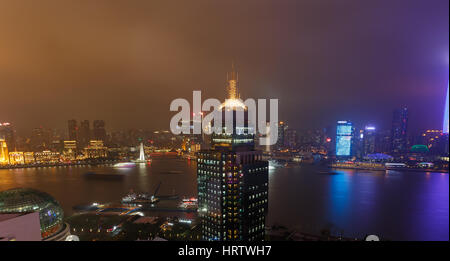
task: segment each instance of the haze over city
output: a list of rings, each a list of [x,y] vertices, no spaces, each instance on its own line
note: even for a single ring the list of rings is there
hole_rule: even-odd
[[[19,134],[28,135],[32,128],[41,126],[66,130],[68,119],[104,119],[109,129],[143,128],[148,129],[168,129],[170,116],[169,105],[172,100],[181,97],[191,100],[193,90],[201,90],[204,98],[225,98],[226,73],[234,61],[239,72],[240,90],[242,98],[278,98],[280,114],[293,128],[321,128],[332,124],[341,119],[351,120],[360,125],[371,123],[381,128],[390,129],[392,111],[401,105],[409,107],[411,132],[440,128],[448,75],[449,1],[282,1],[275,3],[271,1],[166,1],[162,2],[138,1],[2,1],[0,6],[0,87],[2,91],[2,106],[0,122],[12,122]]]
[[[96,248],[98,253],[112,252],[110,241],[148,241],[153,243],[133,244],[131,251],[112,250],[130,257],[132,253],[163,254],[166,258],[191,256],[208,258],[221,256],[274,257],[280,253],[301,257],[310,248],[316,255],[340,253],[330,249],[334,241],[348,242],[336,245],[348,258],[363,241],[384,241],[383,245],[366,242],[365,251],[376,246],[375,252],[394,241],[416,241],[396,249],[410,253],[406,246],[418,250],[418,241],[449,242],[449,0],[158,0],[0,0],[0,212],[0,248],[5,241],[108,241],[106,252]],[[303,241],[327,241],[331,244],[313,244],[319,251],[303,245]]]

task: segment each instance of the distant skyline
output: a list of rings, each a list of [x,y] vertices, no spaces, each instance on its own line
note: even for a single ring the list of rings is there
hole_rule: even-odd
[[[425,129],[441,129],[449,76],[449,0],[424,0],[334,1],[329,0],[277,1],[260,0],[240,1],[163,1],[58,1],[54,0],[32,1],[0,0],[0,81],[1,99],[0,122],[11,122],[20,134],[29,134],[32,128],[41,126],[67,131],[67,120],[105,119],[107,131],[133,128],[148,129],[169,129],[170,116],[169,105],[172,100],[180,97],[192,100],[192,90],[201,90],[203,98],[225,98],[226,75],[233,60],[239,73],[239,92],[243,98],[279,98],[279,118],[297,129],[321,128],[335,125],[337,120],[351,120],[358,128],[370,123],[380,129],[390,129],[394,109],[404,106],[409,108],[409,128],[413,133]]]

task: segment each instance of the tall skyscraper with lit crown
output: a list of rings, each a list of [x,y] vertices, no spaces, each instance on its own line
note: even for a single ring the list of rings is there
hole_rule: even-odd
[[[248,111],[244,104],[238,99],[237,86],[237,73],[233,70],[228,81],[229,98],[219,109],[224,122],[226,111],[233,113],[233,130],[232,134],[225,133],[224,126],[221,133],[216,133],[212,135],[211,149],[198,152],[198,163],[197,167],[199,214],[201,221],[202,239],[210,241],[260,241],[265,239],[265,223],[268,207],[268,162],[262,160],[262,153],[254,149],[254,136],[248,124]],[[236,113],[238,109],[244,109],[244,125],[238,126],[236,119]]]

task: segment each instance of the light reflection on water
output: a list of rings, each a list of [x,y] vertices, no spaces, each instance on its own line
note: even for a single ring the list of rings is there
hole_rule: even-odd
[[[268,223],[284,224],[306,232],[317,233],[324,229],[329,229],[335,234],[343,234],[344,236],[361,238],[368,234],[377,234],[383,238],[393,240],[449,240],[448,224],[449,192],[448,174],[419,172],[340,170],[336,170],[334,174],[324,174],[325,170],[318,171],[319,167],[309,166],[279,169],[270,175],[269,216]]]
[[[335,170],[335,174],[328,174],[328,169],[312,166],[269,169],[269,211],[267,225],[280,224],[306,232],[318,233],[326,227],[335,234],[361,238],[368,234],[376,234],[385,239],[398,240],[449,240],[449,191],[448,174],[419,172]],[[197,196],[196,162],[177,159],[154,159],[151,164],[144,165],[138,164],[134,169],[116,170],[106,166],[98,168],[104,171],[119,171],[127,176],[122,181],[86,180],[82,174],[97,168],[84,166],[37,168],[6,170],[0,170],[0,191],[16,187],[30,187],[44,191],[55,197],[61,204],[67,216],[73,213],[72,206],[97,202],[113,202],[118,201],[131,190],[153,193],[160,181],[162,183],[158,194],[165,195],[176,193],[180,196]],[[182,171],[184,174],[166,174],[173,170]]]

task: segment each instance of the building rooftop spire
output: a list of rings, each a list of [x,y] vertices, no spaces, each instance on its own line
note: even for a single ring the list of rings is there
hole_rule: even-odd
[[[220,109],[225,108],[223,107],[230,108],[241,108],[245,109],[246,107],[244,103],[240,100],[240,96],[237,90],[238,78],[238,74],[235,69],[234,62],[232,62],[232,69],[230,73],[227,73],[227,80],[228,82],[227,87],[228,97],[226,100],[219,108]]]
[[[235,99],[239,98],[238,92],[237,91],[238,75],[235,69],[234,62],[232,62],[232,69],[230,73],[228,74],[227,75],[228,86],[227,87],[228,95],[228,99]]]

